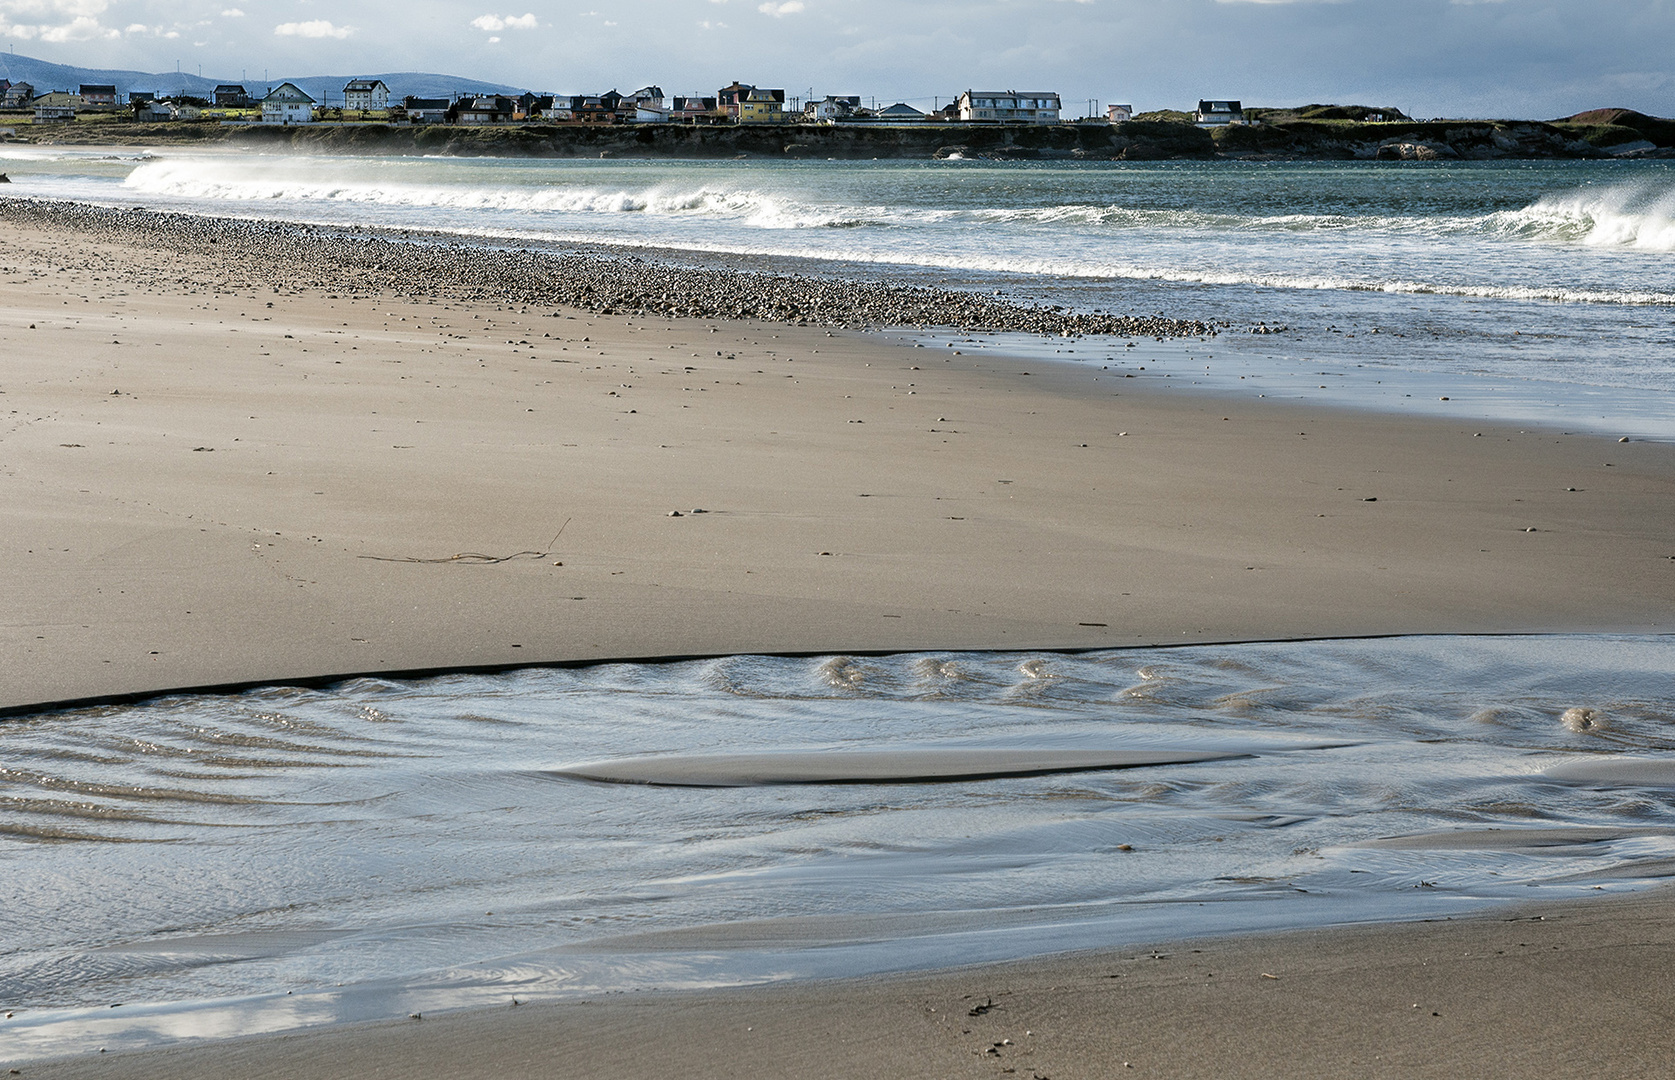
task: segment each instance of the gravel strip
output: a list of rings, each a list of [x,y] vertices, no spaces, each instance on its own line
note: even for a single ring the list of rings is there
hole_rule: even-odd
[[[711,266],[677,266],[632,255],[533,248],[509,248],[457,238],[418,238],[385,230],[203,216],[52,201],[0,199],[0,219],[124,240],[146,248],[209,257],[223,263],[227,285],[236,280],[344,293],[379,293],[542,306],[559,305],[606,314],[683,318],[752,320],[847,329],[950,328],[972,332],[1017,332],[1055,336],[1196,337],[1215,335],[1220,327],[1204,321],[1068,311],[1059,307],[1025,305],[971,293],[879,280],[839,280]],[[259,280],[281,268],[281,280]]]

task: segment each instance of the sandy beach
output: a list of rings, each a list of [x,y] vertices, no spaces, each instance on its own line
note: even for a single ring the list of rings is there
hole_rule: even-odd
[[[1134,373],[1146,350],[1106,370],[966,355],[811,327],[622,317],[431,296],[417,299],[296,285],[290,267],[231,262],[207,242],[143,249],[7,223],[4,234],[5,502],[9,509],[3,709],[199,687],[481,666],[762,652],[857,652],[911,649],[1062,648],[1381,634],[1663,629],[1675,591],[1666,518],[1675,462],[1667,445],[1204,397]]]
[[[210,237],[149,246],[8,219],[0,209],[0,495],[6,510],[0,710],[13,713],[183,689],[606,659],[943,649],[1063,649],[1359,635],[1666,630],[1675,590],[1668,508],[1675,491],[1675,450],[1658,443],[1212,397],[1138,371],[1145,343],[1105,365],[1056,366],[812,325],[643,317],[484,298],[493,288],[386,291],[366,268],[232,258]],[[1106,954],[884,980],[520,1008],[25,1067],[37,1076],[774,1075],[877,1075],[1160,1076],[1525,1075],[1562,1068],[1620,1077],[1653,1075],[1670,1057],[1670,898],[1663,892],[1449,922],[1311,932]]]

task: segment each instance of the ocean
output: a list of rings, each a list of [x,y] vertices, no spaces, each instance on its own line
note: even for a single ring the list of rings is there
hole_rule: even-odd
[[[34,1057],[509,1001],[920,969],[1204,934],[1462,914],[1500,903],[1639,889],[1675,867],[1675,638],[1560,636],[1252,644],[1080,654],[913,654],[882,657],[748,658],[262,689],[0,721],[0,903],[12,928],[0,956],[8,1044]],[[933,284],[1078,309],[1174,315],[1224,324],[1216,337],[1175,341],[1024,338],[911,331],[922,343],[1116,367],[1174,388],[1671,439],[1675,426],[1675,174],[1667,162],[1328,163],[712,162],[296,157],[0,146],[7,195],[397,230],[420,242],[612,246],[675,261]]]

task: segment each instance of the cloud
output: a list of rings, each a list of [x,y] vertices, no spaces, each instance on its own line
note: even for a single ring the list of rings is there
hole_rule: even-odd
[[[85,41],[120,37],[121,31],[103,26],[96,18],[108,8],[107,0],[0,0],[0,36],[57,43]],[[13,23],[13,16],[29,18],[31,22]]]
[[[313,21],[287,23],[276,26],[273,33],[277,36],[289,36],[316,39],[330,38],[345,39],[356,31],[351,27],[339,27],[327,20],[311,20]]]
[[[487,40],[489,44],[499,43],[502,39],[498,36],[490,36]]]
[[[497,32],[508,29],[529,30],[538,28],[537,17],[532,13],[527,13],[521,16],[508,15],[503,17],[492,14],[486,14],[478,17],[472,21],[471,25],[486,32]]]
[[[95,17],[105,12],[109,6],[107,0],[0,0],[0,18],[11,16],[27,16],[45,21],[56,17]]]
[[[771,1],[758,5],[758,12],[778,18],[791,14],[801,13],[806,9],[803,0],[783,0],[783,2],[775,3]]]
[[[120,36],[120,32],[114,29],[105,28],[94,18],[84,16],[73,19],[69,24],[41,28],[39,37],[42,41],[56,43],[85,41],[101,38],[114,38]]]
[[[229,18],[244,18],[246,13],[236,7],[225,9],[220,13],[222,17]]]
[[[701,28],[707,30],[727,28],[728,24],[724,22],[718,21],[702,20],[698,24]]]
[[[139,23],[133,23],[124,27],[121,32],[130,37],[147,37],[171,40],[180,38],[180,32],[173,30],[166,30],[162,26]],[[194,46],[202,46],[208,43],[194,42]]]

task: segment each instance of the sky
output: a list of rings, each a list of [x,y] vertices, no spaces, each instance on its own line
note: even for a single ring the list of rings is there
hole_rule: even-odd
[[[0,0],[0,48],[76,66],[163,72],[176,69],[242,81],[273,75],[353,75],[426,70],[542,91],[576,94],[657,84],[671,94],[708,93],[735,80],[787,90],[790,96],[850,94],[929,107],[968,88],[1058,91],[1069,115],[1082,115],[1090,101],[1190,110],[1199,98],[1235,98],[1250,106],[1344,103],[1399,107],[1412,116],[1556,118],[1589,108],[1623,106],[1662,116],[1675,116],[1675,0],[631,0],[518,0],[476,0]]]

